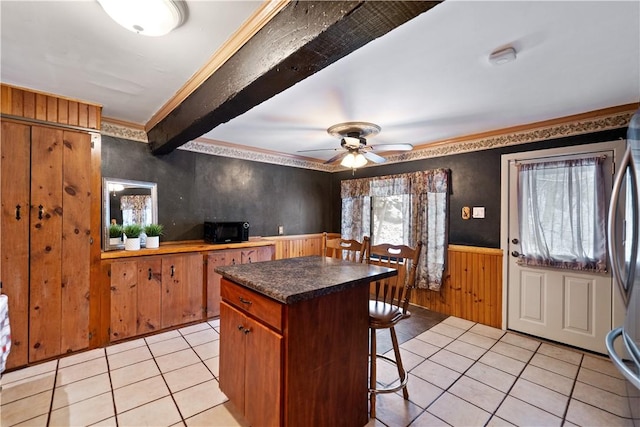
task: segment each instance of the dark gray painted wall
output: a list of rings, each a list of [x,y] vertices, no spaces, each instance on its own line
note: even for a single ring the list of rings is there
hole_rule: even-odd
[[[503,154],[615,140],[626,136],[626,128],[579,136],[403,163],[359,169],[353,177],[350,170],[334,174],[207,155],[178,150],[164,156],[153,156],[146,144],[106,136],[102,138],[102,176],[158,182],[159,222],[166,226],[165,240],[202,239],[202,223],[206,220],[248,220],[251,224],[251,235],[277,235],[277,225],[283,225],[286,235],[313,233],[325,231],[340,232],[341,201],[340,196],[340,180],[401,173],[438,168],[447,168],[451,170],[449,242],[453,244],[498,248],[500,231],[500,161]],[[461,220],[462,206],[485,206],[486,219]]]
[[[332,200],[331,174],[327,173],[208,155],[179,150],[163,156],[155,156],[151,154],[148,144],[106,136],[102,136],[102,176],[107,177],[158,182],[158,222],[165,225],[164,241],[202,239],[204,220],[232,221],[247,220],[251,225],[251,235],[277,235],[278,225],[284,225],[284,233],[289,235],[321,232],[331,228],[332,206],[328,201]]]
[[[475,152],[367,168],[356,171],[354,177],[350,171],[337,173],[333,175],[334,185],[332,206],[340,206],[340,180],[404,173],[439,168],[447,168],[451,170],[450,216],[449,229],[449,243],[464,245],[496,248],[500,248],[500,200],[501,156],[505,154],[608,141],[626,137],[626,128],[578,136]],[[485,206],[485,219],[462,220],[461,211],[463,206]],[[334,228],[327,231],[340,232],[340,208],[333,211],[333,222]]]

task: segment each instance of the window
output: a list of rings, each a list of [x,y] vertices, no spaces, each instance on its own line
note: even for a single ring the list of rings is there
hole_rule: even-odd
[[[408,221],[410,217],[410,204],[408,195],[396,195],[392,196],[372,197],[372,215],[370,235],[372,244],[390,243],[396,245],[409,245],[409,238]]]
[[[519,223],[523,264],[593,271],[606,271],[606,247],[605,232],[606,212],[602,165],[603,157],[596,157],[535,163],[525,163],[518,165],[519,193],[518,199],[520,216]]]
[[[447,226],[449,169],[438,169],[411,173],[370,178],[346,180],[341,183],[342,212],[341,219],[342,238],[360,240],[369,235],[372,244],[388,243],[415,246],[419,240],[423,243],[418,270],[417,286],[424,289],[439,290],[442,284],[447,244]]]

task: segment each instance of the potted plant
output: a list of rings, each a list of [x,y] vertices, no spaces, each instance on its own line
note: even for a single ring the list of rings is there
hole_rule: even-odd
[[[143,231],[143,227],[138,224],[130,224],[125,226],[124,227],[123,232],[126,237],[125,244],[125,250],[140,250],[140,235]]]
[[[149,224],[144,227],[144,231],[146,235],[146,248],[159,248],[159,239],[163,232],[163,225],[159,224]]]
[[[109,236],[110,240],[109,242],[112,246],[122,244],[123,226],[119,224],[111,224],[109,227]]]

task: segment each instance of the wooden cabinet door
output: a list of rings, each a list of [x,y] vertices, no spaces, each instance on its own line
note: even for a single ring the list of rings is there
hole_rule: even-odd
[[[162,260],[158,256],[139,259],[137,263],[137,333],[141,334],[153,332],[160,330],[162,323],[162,306],[161,302],[162,294]]]
[[[38,166],[31,169],[31,181],[30,237],[31,241],[30,260],[30,279],[29,358],[30,362],[46,359],[60,354],[62,306],[62,253],[63,175],[62,171],[63,159],[63,131],[49,128],[32,127],[32,164]]]
[[[38,166],[31,168],[30,251],[30,276],[29,361],[34,362],[88,347],[89,339],[90,244],[91,194],[90,178],[91,158],[90,136],[86,134],[34,126],[31,132],[31,163]]]
[[[166,256],[162,256],[162,328],[169,327],[202,319],[203,277],[203,264],[202,255],[197,254],[187,254]]]
[[[244,413],[245,409],[245,341],[244,326],[246,323],[246,317],[239,311],[223,301],[220,304],[220,335],[219,378],[220,388],[240,412]]]
[[[252,425],[259,425],[276,426],[281,425],[282,385],[282,357],[283,337],[255,320],[246,317],[245,336],[246,340],[245,373],[245,416]]]
[[[7,295],[11,320],[12,347],[7,362],[7,368],[26,365],[28,360],[29,276],[29,224],[30,148],[30,126],[2,121],[2,128],[0,144],[0,280],[3,284],[2,293]]]
[[[91,254],[91,205],[92,201],[91,184],[91,136],[86,133],[63,131],[62,207],[64,213],[62,217],[61,290],[61,317],[60,322],[62,335],[60,345],[62,354],[87,348],[89,344],[89,305]]]
[[[266,261],[272,260],[272,246],[266,246],[262,247],[249,248],[242,250],[241,255],[241,261],[243,264],[248,263]]]
[[[207,318],[214,317],[220,315],[220,303],[221,299],[220,294],[220,280],[223,277],[214,271],[216,267],[220,266],[233,265],[242,262],[242,255],[240,250],[228,250],[226,251],[216,251],[210,252],[207,256],[207,280],[206,299],[207,303],[206,314]]]
[[[111,264],[111,307],[110,340],[115,341],[135,336],[137,332],[136,327],[137,320],[138,266],[138,262],[134,260],[116,261]]]

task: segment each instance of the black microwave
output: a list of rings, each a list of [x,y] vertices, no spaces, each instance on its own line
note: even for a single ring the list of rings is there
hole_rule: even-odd
[[[249,239],[249,230],[250,226],[248,222],[244,221],[238,222],[204,222],[204,241],[207,243],[236,243],[246,241]]]

